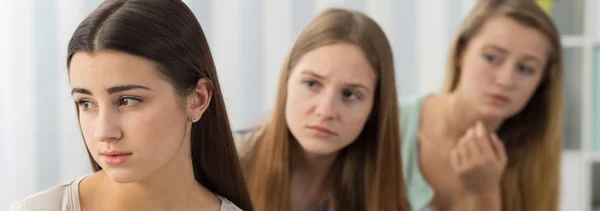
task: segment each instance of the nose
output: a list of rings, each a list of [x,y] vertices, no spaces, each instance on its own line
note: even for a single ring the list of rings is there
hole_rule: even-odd
[[[122,132],[118,124],[116,116],[112,110],[108,109],[104,109],[99,111],[99,113],[95,121],[94,136],[97,141],[103,142],[114,141],[120,139],[122,135]]]
[[[330,120],[335,119],[336,115],[336,107],[339,100],[336,97],[336,95],[334,91],[329,91],[325,93],[324,93],[321,98],[318,99],[317,105],[315,111],[316,115],[323,120]]]
[[[516,77],[515,79],[516,73],[515,69],[514,67],[513,69],[514,65],[505,65],[505,67],[496,72],[495,77],[495,83],[501,87],[505,89],[510,89],[514,88]]]

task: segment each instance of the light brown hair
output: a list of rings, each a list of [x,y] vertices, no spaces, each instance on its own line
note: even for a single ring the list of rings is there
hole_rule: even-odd
[[[406,205],[403,179],[401,169],[399,119],[392,50],[383,30],[370,18],[359,12],[340,9],[330,9],[320,14],[307,25],[298,37],[281,70],[276,104],[270,120],[244,156],[242,162],[246,175],[253,204],[256,210],[277,210],[284,211],[290,209],[290,178],[294,163],[291,154],[298,151],[300,147],[287,126],[285,119],[285,112],[288,80],[293,68],[305,54],[317,48],[336,43],[352,44],[360,48],[370,65],[377,74],[377,84],[374,101],[374,105],[369,118],[358,138],[353,143],[341,150],[330,173],[331,183],[331,191],[328,200],[330,209],[344,211],[361,210],[403,210]]]
[[[549,211],[558,209],[559,189],[560,160],[562,145],[563,93],[562,77],[563,72],[561,47],[559,33],[549,16],[532,0],[480,0],[461,27],[453,42],[449,56],[446,78],[444,91],[449,92],[454,91],[459,83],[461,72],[459,65],[459,61],[471,39],[475,36],[486,22],[492,18],[500,16],[507,17],[523,25],[537,30],[546,37],[549,46],[548,61],[544,69],[544,74],[539,85],[525,107],[516,115],[504,121],[498,131],[499,136],[506,146],[509,161],[502,178],[502,202],[503,210],[518,211]]]

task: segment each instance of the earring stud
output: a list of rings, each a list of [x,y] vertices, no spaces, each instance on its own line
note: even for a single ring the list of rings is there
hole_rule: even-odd
[[[198,120],[195,116],[191,116],[191,121],[194,123],[198,121]]]

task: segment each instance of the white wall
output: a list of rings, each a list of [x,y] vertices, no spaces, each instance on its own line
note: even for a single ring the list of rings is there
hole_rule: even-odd
[[[597,29],[595,31],[595,39],[598,46],[600,46],[600,20],[595,19],[597,20],[593,21],[595,22],[595,27],[593,28]],[[600,1],[595,1],[595,8],[596,14],[600,13]]]
[[[578,153],[573,153],[565,152],[563,156],[561,174],[561,182],[560,186],[561,192],[561,199],[560,210],[565,211],[580,211],[587,210],[588,206],[587,204],[581,204],[581,198],[589,195],[583,191],[588,190],[586,187],[586,182],[590,174],[589,169],[585,167],[585,158]]]
[[[11,181],[2,183],[1,186],[8,191],[0,191],[0,199],[7,198],[14,198],[13,189],[14,191],[14,174],[10,173],[14,168],[15,161],[13,158],[15,157],[12,152],[15,147],[15,142],[6,140],[12,139],[9,133],[9,118],[5,117],[4,115],[8,114],[9,110],[10,101],[8,101],[10,95],[9,90],[10,84],[5,80],[9,78],[9,71],[11,67],[11,63],[9,63],[11,57],[9,51],[0,51],[0,114],[2,114],[0,120],[0,166],[5,167],[0,169],[0,181]],[[12,21],[12,11],[7,7],[0,7],[0,27],[8,27]],[[4,46],[6,48],[11,49],[12,33],[1,32],[0,35],[0,46]],[[0,201],[0,208],[6,207],[6,204]],[[3,5],[9,3],[2,0]]]
[[[8,199],[38,190],[37,185],[37,159],[33,155],[37,154],[35,143],[35,132],[34,95],[32,43],[33,21],[32,0],[4,2],[10,6],[2,10],[6,19],[4,29],[10,29],[3,32],[2,36],[9,38],[2,46],[2,60],[4,77],[0,78],[3,88],[9,88],[3,92],[2,106],[3,136],[7,140],[2,140],[3,150],[3,162],[6,166],[3,170],[2,177],[6,177],[8,181],[2,181],[1,187],[9,187],[9,191],[3,193]]]

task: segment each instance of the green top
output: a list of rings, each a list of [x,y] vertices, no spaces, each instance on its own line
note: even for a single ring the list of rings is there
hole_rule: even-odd
[[[429,211],[429,204],[432,200],[434,195],[434,191],[425,180],[422,175],[420,169],[418,141],[418,132],[419,128],[422,104],[426,97],[427,96],[414,96],[410,97],[402,97],[400,100],[400,122],[403,174],[407,190],[408,199],[412,211]]]

